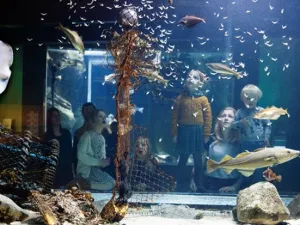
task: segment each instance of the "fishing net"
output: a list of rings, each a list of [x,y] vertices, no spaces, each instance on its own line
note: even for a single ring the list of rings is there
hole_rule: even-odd
[[[131,156],[132,155],[129,165],[128,176],[127,181],[129,185],[131,194],[129,201],[132,206],[138,206],[147,204],[155,202],[161,195],[172,191],[175,189],[176,183],[173,177],[164,172],[159,165],[158,161],[155,156],[152,152],[150,141],[148,137],[149,136],[146,129],[135,125],[132,134],[132,143],[133,143],[131,151],[132,151]],[[147,146],[148,150],[146,157],[146,159],[142,161],[137,158],[135,151],[135,145],[139,140],[144,141]]]
[[[48,143],[44,144],[37,138],[33,137],[32,136],[30,131],[26,131],[22,134],[18,134],[11,131],[0,126],[0,189],[1,193],[13,194],[20,198],[26,198],[28,195],[30,190],[37,190],[41,192],[49,192],[53,184],[57,166],[59,153],[59,144],[57,141],[53,140]]]

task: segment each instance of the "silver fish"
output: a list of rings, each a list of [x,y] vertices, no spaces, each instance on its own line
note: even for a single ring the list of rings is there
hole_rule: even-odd
[[[181,24],[188,28],[192,28],[196,26],[197,24],[202,22],[205,23],[207,22],[202,18],[199,17],[186,15],[186,16],[181,19],[178,23],[178,25]]]
[[[234,158],[233,158],[227,154],[219,163],[209,159],[207,162],[207,172],[210,173],[219,168],[222,168],[228,175],[235,169],[245,176],[251,176],[257,168],[263,168],[280,164],[284,163],[293,159],[300,155],[300,151],[298,151],[282,147],[272,147],[268,148],[260,148],[252,152],[244,152],[239,154]]]
[[[57,28],[58,29],[65,33],[71,42],[74,47],[82,54],[84,54],[85,48],[84,50],[84,45],[82,39],[81,39],[76,31],[73,31],[68,28],[64,27],[60,22],[59,25]]]
[[[40,214],[35,212],[23,209],[20,207],[13,201],[9,198],[5,196],[0,194],[0,207],[1,223],[3,219],[6,220],[2,222],[10,223],[14,221],[25,221],[31,219],[36,218],[40,216]]]
[[[236,76],[237,79],[239,79],[243,77],[241,74],[235,71],[224,64],[218,63],[206,63],[206,66],[211,70],[222,75],[231,75]]]

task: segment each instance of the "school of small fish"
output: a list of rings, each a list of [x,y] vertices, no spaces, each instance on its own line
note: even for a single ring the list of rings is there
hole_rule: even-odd
[[[120,28],[118,13],[128,7],[132,7],[136,10],[138,20],[137,27],[144,34],[158,39],[156,47],[161,51],[170,54],[179,52],[183,49],[175,42],[171,38],[174,30],[179,29],[177,25],[182,25],[182,33],[187,32],[184,28],[197,30],[198,36],[194,36],[186,35],[186,43],[190,43],[190,50],[197,49],[201,50],[202,46],[212,42],[211,38],[202,34],[201,30],[205,27],[217,28],[220,33],[215,36],[224,36],[225,39],[231,38],[232,42],[232,46],[239,45],[255,44],[252,53],[243,51],[241,46],[240,57],[234,56],[240,62],[233,62],[233,53],[224,54],[224,57],[218,62],[210,62],[215,65],[206,66],[213,72],[210,74],[219,74],[218,79],[229,79],[233,76],[238,79],[248,75],[246,71],[236,72],[238,67],[244,69],[248,67],[245,64],[248,58],[258,53],[258,47],[262,44],[269,48],[265,53],[260,52],[260,63],[262,63],[266,75],[271,76],[273,72],[272,63],[278,63],[282,64],[282,72],[285,72],[289,67],[289,63],[274,50],[278,44],[269,34],[266,24],[251,26],[241,26],[230,28],[230,19],[235,15],[232,13],[228,15],[227,11],[239,11],[239,4],[234,0],[230,4],[226,4],[218,6],[209,0],[202,3],[195,2],[195,7],[201,6],[201,13],[196,13],[182,12],[186,14],[176,14],[176,7],[182,7],[185,3],[174,0],[165,0],[160,3],[152,0],[142,0],[138,3],[133,4],[129,1],[112,0],[106,3],[94,0],[78,2],[73,0],[59,0],[61,4],[65,4],[69,8],[70,12],[68,18],[74,29],[70,29],[65,27],[60,24],[59,28],[66,36],[59,37],[58,41],[63,44],[68,41],[81,53],[84,54],[84,45],[82,39],[76,31],[76,27],[88,27],[94,25],[98,26],[101,31],[99,42],[97,42],[97,47],[101,46],[100,41],[109,41],[110,35]],[[241,24],[251,22],[249,15],[255,15],[256,11],[256,7],[260,4],[265,6],[271,13],[275,11],[279,11],[277,19],[268,19],[269,27],[277,30],[277,33],[281,34],[281,44],[288,52],[292,44],[293,38],[283,32],[288,31],[288,26],[282,18],[285,14],[285,10],[278,3],[278,6],[267,1],[263,2],[256,0],[252,0],[246,7],[243,17],[241,17]],[[176,56],[164,62],[164,68],[165,72],[156,80],[162,80],[166,75],[172,83],[178,82],[183,83],[185,74],[187,73],[192,65],[187,64],[180,60],[176,60]],[[90,12],[99,9],[110,11],[116,15],[115,21],[106,21],[93,18],[89,18]],[[207,10],[205,18],[213,18],[218,21],[219,27],[209,19],[208,22],[203,16],[203,12],[206,6],[215,10]],[[47,12],[40,12],[41,22],[47,22]],[[211,53],[202,53],[200,57],[210,57]],[[223,46],[213,46],[218,52]],[[28,36],[27,41],[33,41],[34,37]],[[223,66],[223,68],[216,68],[213,66]],[[185,45],[184,51],[189,51]],[[229,6],[233,10],[226,10]],[[44,43],[38,43],[40,47]],[[166,56],[162,56],[163,61]],[[197,63],[201,66],[201,61]],[[125,30],[121,27],[121,31]]]
[[[73,0],[58,0],[69,8],[70,12],[68,18],[70,22],[67,28],[59,24],[59,28],[65,35],[58,38],[59,43],[64,44],[68,42],[73,45],[75,49],[84,55],[84,32],[80,32],[83,38],[76,32],[76,28],[94,26],[100,30],[99,37],[95,47],[105,47],[102,43],[118,37],[126,29],[120,25],[126,23],[119,14],[124,10],[131,8],[136,11],[131,13],[137,20],[134,26],[145,36],[154,41],[148,47],[156,50],[149,57],[156,56],[154,60],[160,58],[155,70],[144,69],[140,75],[146,77],[149,82],[157,81],[157,83],[163,84],[164,88],[173,89],[184,84],[186,75],[195,66],[179,58],[180,52],[199,52],[197,61],[197,65],[212,79],[241,79],[249,75],[246,71],[249,66],[246,62],[251,58],[256,58],[266,76],[272,76],[278,64],[282,69],[282,73],[288,70],[290,64],[285,57],[280,56],[277,48],[281,47],[283,51],[290,51],[294,39],[287,32],[289,27],[284,18],[285,11],[280,4],[275,4],[269,1],[262,1],[254,0],[244,3],[243,11],[239,10],[241,3],[231,0],[231,4],[218,5],[211,1],[199,2],[194,0],[195,7],[201,7],[201,11],[193,13],[187,11],[180,13],[176,9],[184,6],[184,2],[173,0],[166,0],[159,2],[152,0],[142,0],[134,4],[129,1],[112,0],[104,3],[94,0],[78,2]],[[282,115],[290,116],[287,111],[281,108],[271,107],[263,110],[254,115],[254,119],[265,119],[276,120]],[[260,7],[267,9],[265,17],[268,17],[268,11],[272,13],[278,11],[277,18],[271,17],[252,26],[251,16],[256,15]],[[106,21],[102,19],[90,18],[90,11],[105,10],[115,15],[115,21]],[[208,59],[215,56],[207,50],[207,46],[213,46],[212,50],[222,54],[218,61],[214,61],[203,63],[201,58]],[[119,78],[118,74],[112,73],[104,77],[103,85],[110,83],[115,84]],[[153,93],[163,100],[163,88],[150,91],[146,88],[145,94]],[[236,21],[235,27],[231,27],[234,12],[240,13],[240,21]],[[223,45],[227,40],[231,43],[227,52],[222,53]],[[179,42],[173,39],[174,32],[180,32],[182,37]],[[47,21],[48,12],[41,12],[41,19],[42,23]],[[204,29],[217,30],[211,38]],[[273,30],[282,37],[278,41],[277,37],[272,37]],[[248,45],[254,48],[250,51],[244,49]],[[27,41],[33,41],[34,37],[28,36]],[[210,90],[205,88],[204,93],[209,94]],[[215,38],[224,40],[220,42],[214,40]],[[215,101],[212,96],[210,102]],[[199,113],[193,112],[195,117]],[[265,46],[264,51],[259,50]],[[40,47],[44,43],[38,43]],[[133,114],[137,111],[141,112],[138,108]],[[234,46],[235,51],[231,50]],[[194,32],[192,36],[190,31]],[[272,66],[276,63],[276,67]]]

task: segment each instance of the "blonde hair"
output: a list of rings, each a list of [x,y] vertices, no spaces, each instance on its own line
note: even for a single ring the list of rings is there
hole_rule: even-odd
[[[217,118],[214,129],[215,139],[218,141],[220,141],[224,139],[223,132],[222,133],[223,128],[221,120],[219,119],[222,115],[225,110],[232,110],[235,115],[236,111],[233,107],[226,107],[222,109]],[[237,142],[239,142],[240,138],[240,134],[238,130],[236,129],[230,129],[228,139],[228,141],[232,143]]]
[[[259,100],[260,100],[263,94],[260,88],[255,85],[251,84],[249,84],[247,85],[242,88],[240,97],[242,101],[245,99],[245,95],[250,95],[252,94],[256,96],[258,101]]]

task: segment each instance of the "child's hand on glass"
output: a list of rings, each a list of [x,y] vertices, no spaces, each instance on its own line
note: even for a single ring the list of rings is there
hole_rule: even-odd
[[[233,193],[237,192],[237,188],[233,185],[234,186],[229,186],[221,188],[219,190],[220,193]]]

